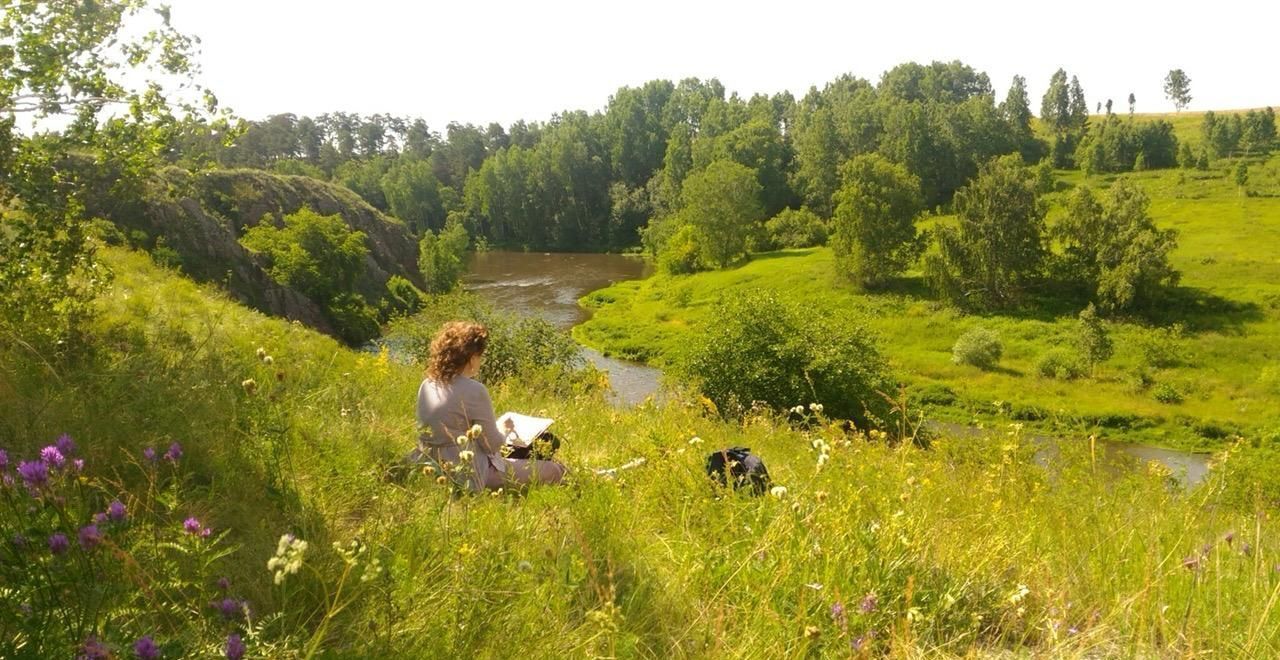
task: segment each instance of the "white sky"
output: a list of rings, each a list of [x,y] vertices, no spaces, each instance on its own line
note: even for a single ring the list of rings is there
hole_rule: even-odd
[[[785,2],[670,0],[563,0],[418,2],[387,0],[169,0],[175,26],[202,39],[202,81],[240,116],[255,119],[279,112],[313,115],[336,110],[422,117],[438,132],[450,121],[509,124],[517,119],[544,120],[560,110],[601,110],[614,90],[656,78],[715,77],[745,98],[756,92],[792,91],[797,97],[847,71],[876,83],[884,71],[901,62],[958,59],[990,75],[999,101],[1016,73],[1027,77],[1035,113],[1049,76],[1060,66],[1079,76],[1091,111],[1110,96],[1118,111],[1127,111],[1127,93],[1136,93],[1138,112],[1172,111],[1162,92],[1163,77],[1170,68],[1183,68],[1192,80],[1192,110],[1280,106],[1275,28],[1280,4],[1266,0],[1160,1],[997,2],[992,0],[835,2],[789,0]]]

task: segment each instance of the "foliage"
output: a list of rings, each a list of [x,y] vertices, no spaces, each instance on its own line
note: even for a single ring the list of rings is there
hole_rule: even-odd
[[[1166,98],[1173,101],[1178,112],[1187,107],[1192,99],[1190,88],[1191,80],[1182,69],[1171,69],[1164,79],[1164,91]]]
[[[882,393],[894,393],[886,364],[864,326],[849,313],[816,315],[802,306],[765,291],[756,291],[722,300],[714,312],[717,322],[708,328],[702,341],[691,347],[676,369],[692,380],[723,414],[743,414],[757,401],[779,410],[807,402],[821,403],[832,417],[852,419],[862,428],[882,425],[889,416]]]
[[[1142,364],[1148,368],[1157,369],[1168,369],[1186,364],[1188,360],[1187,350],[1185,346],[1185,325],[1178,323],[1168,327],[1152,328],[1139,334],[1136,341]]]
[[[386,284],[387,294],[383,301],[384,311],[384,316],[395,316],[415,313],[422,305],[422,293],[408,280],[399,276],[391,276]]]
[[[1097,365],[1110,359],[1114,353],[1114,345],[1110,337],[1105,324],[1098,315],[1094,305],[1090,303],[1078,316],[1078,325],[1075,338],[1076,347],[1081,357],[1089,366],[1091,371],[1095,369]]]
[[[692,225],[685,224],[681,226],[665,243],[657,258],[657,266],[661,272],[676,275],[692,273],[704,269],[702,256],[704,252],[702,244],[705,240],[701,232]]]
[[[390,208],[382,183],[390,168],[391,162],[387,157],[378,156],[365,160],[350,160],[343,163],[334,171],[333,180],[356,193],[369,204],[380,211],[389,212]]]
[[[1083,137],[1076,148],[1075,160],[1087,175],[1107,173],[1169,168],[1177,166],[1179,144],[1170,122],[1162,120],[1141,122],[1121,120],[1114,115],[1110,115],[1102,122],[1091,128]]]
[[[781,249],[813,247],[826,244],[828,235],[828,227],[819,216],[806,208],[796,209],[785,209],[764,223],[770,246]]]
[[[1182,392],[1172,385],[1168,383],[1157,383],[1152,389],[1152,395],[1155,400],[1161,403],[1168,404],[1178,404],[1183,402],[1184,398]]]
[[[377,310],[367,303],[364,298],[354,293],[344,292],[336,295],[324,304],[325,314],[333,324],[339,337],[349,345],[360,346],[377,337],[380,333]]]
[[[836,210],[833,218],[834,234],[832,242],[839,271],[865,287],[874,287],[882,284],[906,269],[924,248],[916,230],[915,223],[923,205],[918,178],[914,177],[902,166],[893,164],[874,153],[855,157],[841,168],[842,186],[835,196]]]
[[[466,252],[469,242],[469,237],[461,222],[453,220],[438,232],[433,232],[429,229],[424,230],[419,247],[419,269],[427,286],[427,293],[443,293],[451,291],[458,287],[466,266]]]
[[[1180,274],[1169,264],[1170,255],[1177,246],[1176,230],[1156,228],[1149,214],[1150,201],[1142,189],[1124,179],[1118,179],[1109,192],[1109,203],[1104,207],[1087,187],[1078,187],[1068,202],[1066,216],[1054,227],[1054,235],[1063,243],[1063,254],[1069,265],[1066,270],[1075,274],[1093,293],[1099,306],[1109,311],[1130,309],[1152,303],[1179,281]]]
[[[441,200],[440,185],[426,160],[400,158],[391,165],[381,179],[380,186],[390,212],[402,220],[420,236],[431,230],[439,230],[444,227],[446,210]]]
[[[264,221],[246,231],[241,240],[245,247],[262,255],[267,262],[267,270],[277,282],[292,287],[324,306],[341,294],[350,292],[368,253],[364,234],[347,226],[340,215],[321,215],[305,206],[294,214],[284,215],[281,228]]]
[[[691,174],[684,184],[682,195],[684,206],[680,214],[683,221],[699,231],[703,260],[713,267],[724,268],[746,255],[748,235],[755,232],[763,219],[764,209],[760,201],[761,188],[751,170],[735,162],[723,160],[711,163],[703,170]]]
[[[984,165],[977,179],[956,193],[955,207],[959,217],[959,226],[941,226],[936,233],[937,250],[926,258],[926,275],[932,288],[955,304],[966,306],[1003,306],[1017,301],[1027,283],[1039,274],[1046,251],[1043,241],[1045,211],[1038,199],[1030,172],[1016,159],[1004,157]]]
[[[86,237],[84,207],[89,179],[81,168],[69,166],[75,158],[94,163],[112,171],[117,190],[135,189],[157,163],[176,123],[163,80],[190,86],[192,40],[169,25],[167,8],[152,14],[144,0],[107,0],[93,3],[6,3],[0,14],[0,343],[20,342],[34,349],[67,347],[90,313],[90,302],[109,281]],[[63,130],[24,138],[16,129],[18,116],[62,126]],[[189,116],[213,110],[217,103],[207,94],[205,107],[174,101]],[[130,110],[107,116],[103,109],[115,103]]]
[[[1041,377],[1062,380],[1070,380],[1078,378],[1084,374],[1079,356],[1067,349],[1058,347],[1047,350],[1035,362],[1035,372]]]
[[[1004,347],[997,332],[981,326],[975,326],[967,331],[958,338],[952,348],[952,362],[956,364],[967,364],[986,370],[994,368],[999,361],[1003,353]]]

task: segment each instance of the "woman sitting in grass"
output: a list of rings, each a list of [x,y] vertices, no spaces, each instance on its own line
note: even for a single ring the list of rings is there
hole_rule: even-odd
[[[559,483],[563,478],[567,469],[556,461],[506,458],[501,451],[505,443],[505,436],[496,426],[494,409],[487,389],[474,378],[479,373],[488,341],[488,330],[483,325],[466,322],[450,322],[445,325],[432,341],[426,377],[419,388],[416,413],[420,428],[429,429],[420,439],[420,449],[441,465],[449,464],[464,469],[464,462],[471,466],[470,482],[473,490],[523,485],[531,483]],[[460,436],[468,439],[460,443]]]

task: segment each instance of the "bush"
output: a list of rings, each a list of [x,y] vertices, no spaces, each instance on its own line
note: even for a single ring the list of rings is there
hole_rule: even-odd
[[[323,308],[339,337],[351,346],[360,346],[379,336],[380,329],[376,310],[357,294],[343,293],[332,300]]]
[[[1184,344],[1182,340],[1185,335],[1185,327],[1179,323],[1169,327],[1152,329],[1141,334],[1136,341],[1143,365],[1153,369],[1160,369],[1176,367],[1186,363],[1187,357]]]
[[[670,274],[688,274],[704,269],[701,257],[702,247],[702,239],[698,230],[690,225],[684,225],[677,230],[665,243],[658,255],[657,263],[658,267],[662,272]]]
[[[993,368],[1001,358],[1003,351],[1003,346],[997,332],[980,326],[976,326],[967,331],[958,338],[953,347],[952,361],[956,364],[968,364],[985,370]]]
[[[411,314],[419,310],[422,305],[422,299],[421,292],[408,280],[399,276],[393,276],[388,279],[386,286],[387,294],[383,301],[384,316],[389,317]]]
[[[741,414],[758,401],[777,409],[818,401],[833,417],[850,419],[861,426],[880,425],[889,412],[881,393],[894,391],[886,363],[860,321],[847,312],[823,315],[764,291],[755,291],[722,300],[708,322],[705,336],[678,361],[677,370],[694,382],[722,413]]]
[[[352,291],[355,279],[362,272],[368,251],[364,233],[351,229],[338,214],[320,215],[306,206],[297,212],[283,217],[283,227],[278,228],[266,222],[250,228],[241,239],[243,246],[266,257],[268,272],[275,281],[293,288],[325,307],[339,295]]]
[[[778,249],[811,247],[826,244],[828,233],[827,227],[821,218],[807,208],[800,209],[785,209],[765,223],[765,229],[773,248]]]
[[[1040,356],[1035,365],[1036,372],[1040,377],[1067,380],[1078,378],[1083,375],[1084,371],[1078,357],[1072,352],[1063,348],[1052,348]]]
[[[1158,383],[1152,390],[1152,395],[1155,400],[1161,403],[1170,404],[1178,404],[1182,402],[1184,398],[1182,393],[1178,389],[1167,383]]]

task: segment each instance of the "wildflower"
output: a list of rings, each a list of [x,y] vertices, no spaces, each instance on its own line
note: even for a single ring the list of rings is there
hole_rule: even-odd
[[[256,355],[259,360],[263,360],[268,355],[266,349],[263,347],[258,347],[256,351]]]
[[[1248,556],[1252,556],[1252,545],[1248,542],[1243,542],[1240,549],[1241,554]]]
[[[770,493],[774,498],[779,499],[783,499],[787,494],[787,487],[779,485],[771,488]]]
[[[459,435],[456,439],[456,444],[459,446],[466,446],[469,441],[468,437],[465,435]]]
[[[448,479],[445,475],[441,475],[436,478],[436,483],[440,485],[444,485],[444,484],[448,483]]]
[[[108,648],[94,636],[89,636],[83,643],[76,660],[107,660],[110,656],[110,652]]]
[[[59,451],[57,447],[51,445],[42,449],[40,453],[41,461],[49,466],[60,468],[65,465],[66,459],[64,455]]]
[[[228,620],[236,620],[243,611],[243,602],[229,597],[223,599],[215,605],[223,617]]]
[[[1235,536],[1234,531],[1228,531],[1224,536],[1224,540],[1228,546],[1232,546]]]
[[[279,540],[276,553],[267,563],[268,571],[274,571],[274,581],[277,585],[282,584],[285,576],[296,573],[302,567],[302,558],[308,546],[307,542],[297,538],[291,534],[285,533]]]
[[[256,391],[257,387],[257,383],[253,378],[242,380],[241,386],[248,395],[253,395]]]
[[[135,655],[140,660],[157,660],[161,654],[160,650],[151,636],[143,636],[136,641],[133,647]]]
[[[42,461],[21,461],[18,467],[18,473],[29,488],[39,488],[46,484],[48,480],[48,465]]]
[[[92,550],[95,547],[102,541],[102,536],[96,525],[91,524],[80,529],[78,535],[78,540],[81,547],[86,551]]]
[[[870,592],[864,596],[859,605],[859,611],[864,614],[868,614],[876,610],[878,603],[878,598],[874,592]]]
[[[65,456],[69,456],[75,453],[77,448],[75,443],[69,435],[64,433],[56,439],[54,446]]]
[[[203,526],[197,518],[193,517],[189,517],[184,521],[183,526],[184,531],[190,534],[206,538],[210,535],[211,531],[209,528]]]
[[[8,465],[8,457],[7,453],[4,449],[0,449],[0,470],[6,469]]]
[[[791,409],[791,412],[795,414],[800,415],[804,414],[805,410],[804,405],[797,405]]]
[[[164,459],[175,462],[183,456],[183,451],[181,446],[178,442],[174,442],[173,441],[164,455]]]
[[[228,636],[225,649],[226,658],[229,660],[242,660],[245,654],[246,650],[245,646],[239,634],[232,633]]]
[[[145,459],[150,462],[154,462],[157,459],[155,449],[149,446],[143,449],[142,453]]]
[[[703,440],[697,436],[693,436],[688,442],[689,445],[697,445],[702,444]]]
[[[63,533],[53,533],[48,540],[48,546],[52,554],[56,556],[64,554],[69,548],[69,540]]]
[[[808,408],[815,413],[820,414],[823,412],[823,405],[819,403],[811,403]]]
[[[1029,588],[1023,584],[1019,584],[1017,588],[1009,595],[1008,600],[1011,604],[1017,604],[1023,600],[1030,592]]]
[[[526,573],[531,572],[533,568],[532,564],[526,560],[521,560],[517,565],[517,570],[521,572]]]
[[[127,517],[127,511],[125,505],[118,500],[113,500],[109,505],[107,511],[107,517],[114,522],[121,522]]]
[[[262,357],[262,362],[267,365],[272,365],[274,361],[272,357],[273,356],[268,355],[263,358]]]
[[[0,478],[0,485],[3,485],[5,487],[11,487],[14,482],[12,475],[5,473]]]
[[[810,625],[811,626],[806,626],[804,633],[807,638],[812,639],[816,639],[821,636],[821,631],[818,627]]]
[[[841,601],[836,601],[831,607],[831,616],[834,622],[839,625],[843,626],[846,620],[847,620],[844,606]]]
[[[459,453],[459,460],[462,462],[469,462],[473,459],[474,455],[473,451],[468,450],[464,450]]]
[[[469,428],[466,434],[467,438],[474,439],[480,437],[483,433],[483,429],[478,423]]]
[[[230,583],[229,579],[225,577],[220,577],[216,584],[219,590],[225,593],[230,589]]]
[[[85,463],[83,459],[77,458],[72,461],[73,468],[77,472],[83,471],[84,465]]]
[[[1183,560],[1182,565],[1185,568],[1193,571],[1200,567],[1201,557],[1198,555],[1191,555]]]

